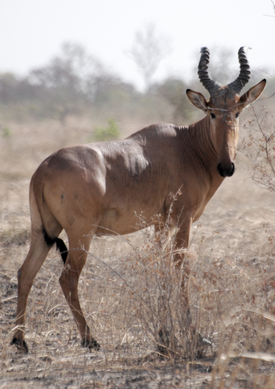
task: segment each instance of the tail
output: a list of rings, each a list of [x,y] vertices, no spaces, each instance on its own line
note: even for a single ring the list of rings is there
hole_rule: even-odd
[[[44,239],[46,243],[49,247],[52,247],[55,243],[56,245],[56,249],[60,251],[61,256],[64,263],[65,264],[68,254],[68,250],[63,240],[59,238],[51,238],[46,231],[44,227],[43,226],[43,231]]]
[[[53,237],[49,236],[47,230],[56,230],[61,232],[62,228],[54,216],[47,207],[44,198],[45,176],[51,156],[50,156],[40,165],[32,177],[30,185],[30,204],[31,218],[32,224],[37,225],[41,225],[44,238],[44,240],[50,249],[56,243],[56,249],[60,251],[61,256],[64,263],[65,264],[68,254],[68,250],[63,240],[57,237]]]

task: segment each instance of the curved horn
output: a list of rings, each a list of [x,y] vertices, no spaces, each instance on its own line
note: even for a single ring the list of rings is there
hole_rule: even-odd
[[[237,79],[228,85],[228,88],[232,88],[235,92],[239,94],[240,92],[248,81],[249,81],[250,77],[250,68],[245,51],[246,47],[241,47],[238,52],[238,56],[240,65],[240,73]]]
[[[203,86],[207,89],[210,94],[211,95],[215,93],[221,86],[222,85],[218,83],[211,78],[208,73],[208,66],[210,53],[208,48],[206,47],[202,47],[200,53],[201,51],[201,56],[200,61],[198,67],[198,72],[199,78]]]

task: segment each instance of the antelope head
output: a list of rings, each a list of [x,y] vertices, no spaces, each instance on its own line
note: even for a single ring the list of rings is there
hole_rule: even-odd
[[[206,100],[202,94],[188,89],[187,95],[192,104],[205,112],[208,118],[207,125],[210,131],[211,139],[217,155],[217,171],[221,177],[232,176],[235,170],[234,160],[236,155],[236,151],[239,131],[239,116],[243,109],[256,100],[262,92],[266,84],[266,80],[263,80],[259,83],[251,88],[244,94],[240,96],[241,91],[250,78],[250,67],[246,55],[244,46],[239,49],[238,55],[240,66],[240,73],[236,80],[225,86],[213,80],[208,73],[209,51],[205,46],[201,50],[201,56],[198,68],[198,74],[201,82],[210,95],[209,101]]]

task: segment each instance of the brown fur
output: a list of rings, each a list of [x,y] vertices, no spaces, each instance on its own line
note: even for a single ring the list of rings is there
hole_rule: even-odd
[[[85,263],[91,240],[94,234],[126,234],[136,231],[137,215],[142,214],[149,225],[157,213],[166,219],[172,200],[172,196],[181,188],[182,194],[173,205],[172,221],[178,228],[176,239],[176,247],[188,247],[191,224],[200,217],[210,199],[223,181],[225,176],[233,175],[239,125],[236,115],[260,95],[265,85],[264,80],[250,89],[243,97],[225,98],[224,88],[219,98],[215,97],[215,105],[211,99],[208,103],[201,94],[188,90],[187,96],[195,106],[205,111],[207,117],[188,127],[178,127],[168,124],[153,125],[134,134],[125,140],[90,144],[62,149],[47,158],[38,168],[32,178],[30,185],[31,235],[30,250],[18,274],[18,301],[16,325],[17,329],[12,342],[28,352],[24,336],[24,328],[27,300],[34,278],[41,267],[51,246],[55,243],[62,253],[65,260],[65,266],[60,278],[60,283],[66,299],[71,309],[81,335],[83,345],[93,348],[99,348],[99,344],[93,339],[80,307],[78,296],[78,282],[81,271]],[[59,235],[64,228],[68,236],[69,249],[67,258]],[[177,257],[177,265],[181,264],[182,258]],[[184,308],[189,311],[188,305]]]

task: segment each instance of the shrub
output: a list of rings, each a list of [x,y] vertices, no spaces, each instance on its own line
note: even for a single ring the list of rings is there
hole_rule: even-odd
[[[2,137],[5,138],[10,138],[11,136],[11,130],[7,127],[6,127],[2,129]]]
[[[95,142],[96,141],[105,141],[118,139],[120,135],[120,132],[117,124],[114,119],[108,119],[108,126],[105,128],[95,128],[94,135]]]
[[[270,191],[275,191],[275,128],[273,115],[269,115],[269,114],[265,107],[262,107],[260,113],[256,112],[254,107],[250,107],[252,117],[243,126],[247,133],[242,142],[239,149],[249,160],[249,164],[248,169],[251,176],[255,183],[259,186]]]

